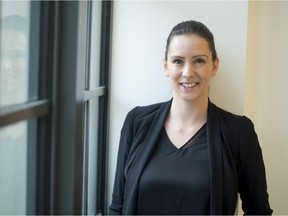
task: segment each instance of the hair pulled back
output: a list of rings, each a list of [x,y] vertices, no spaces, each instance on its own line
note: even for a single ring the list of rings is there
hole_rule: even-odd
[[[185,35],[189,35],[193,34],[203,38],[204,39],[208,42],[209,48],[212,53],[212,60],[215,61],[217,57],[217,53],[215,47],[213,34],[210,31],[203,23],[197,21],[191,20],[189,21],[185,21],[180,23],[175,26],[174,26],[169,35],[167,40],[165,54],[165,60],[167,60],[168,52],[171,40],[176,36]]]

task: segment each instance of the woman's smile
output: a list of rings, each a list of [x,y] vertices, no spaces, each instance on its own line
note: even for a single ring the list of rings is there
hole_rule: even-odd
[[[179,84],[181,85],[185,88],[192,88],[196,86],[196,85],[200,83],[196,82],[192,82],[194,83],[188,82],[183,82]]]
[[[185,88],[193,88],[200,83],[196,82],[182,82],[179,84]]]

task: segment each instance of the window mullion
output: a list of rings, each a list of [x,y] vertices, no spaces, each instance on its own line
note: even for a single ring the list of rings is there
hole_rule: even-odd
[[[34,117],[38,117],[49,114],[50,103],[49,100],[38,100],[40,101],[36,101],[23,104],[12,105],[4,107],[1,107],[0,112],[0,127],[20,121]]]

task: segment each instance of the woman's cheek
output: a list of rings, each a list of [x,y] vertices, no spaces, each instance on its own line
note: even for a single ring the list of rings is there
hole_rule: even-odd
[[[180,78],[182,74],[179,70],[177,70],[173,71],[171,74],[170,72],[170,77],[175,80],[175,79],[179,79]]]

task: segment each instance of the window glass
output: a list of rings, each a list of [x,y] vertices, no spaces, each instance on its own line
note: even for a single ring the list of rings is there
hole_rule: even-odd
[[[90,76],[89,83],[90,89],[88,90],[92,90],[98,87],[99,87],[100,69],[100,52],[101,32],[101,10],[102,2],[100,1],[92,1],[92,18],[91,22],[90,51]]]
[[[0,1],[0,17],[1,21],[0,28],[0,46],[1,50],[0,63],[0,106],[26,102],[28,99],[28,87],[29,77],[28,73],[29,63],[29,43],[30,21],[30,1]]]
[[[14,124],[0,128],[0,171],[1,175],[0,180],[0,213],[5,215],[18,214],[22,215],[26,214],[26,202],[27,170],[27,148],[28,132],[27,134],[28,122],[24,121]]]
[[[88,140],[87,138],[88,144],[88,175],[87,206],[87,214],[90,215],[95,215],[96,213],[96,205],[97,183],[97,165],[98,143],[98,126],[99,104],[99,100],[100,99],[97,98],[90,100],[88,106],[89,112],[87,112],[88,116],[87,120],[88,122]]]

